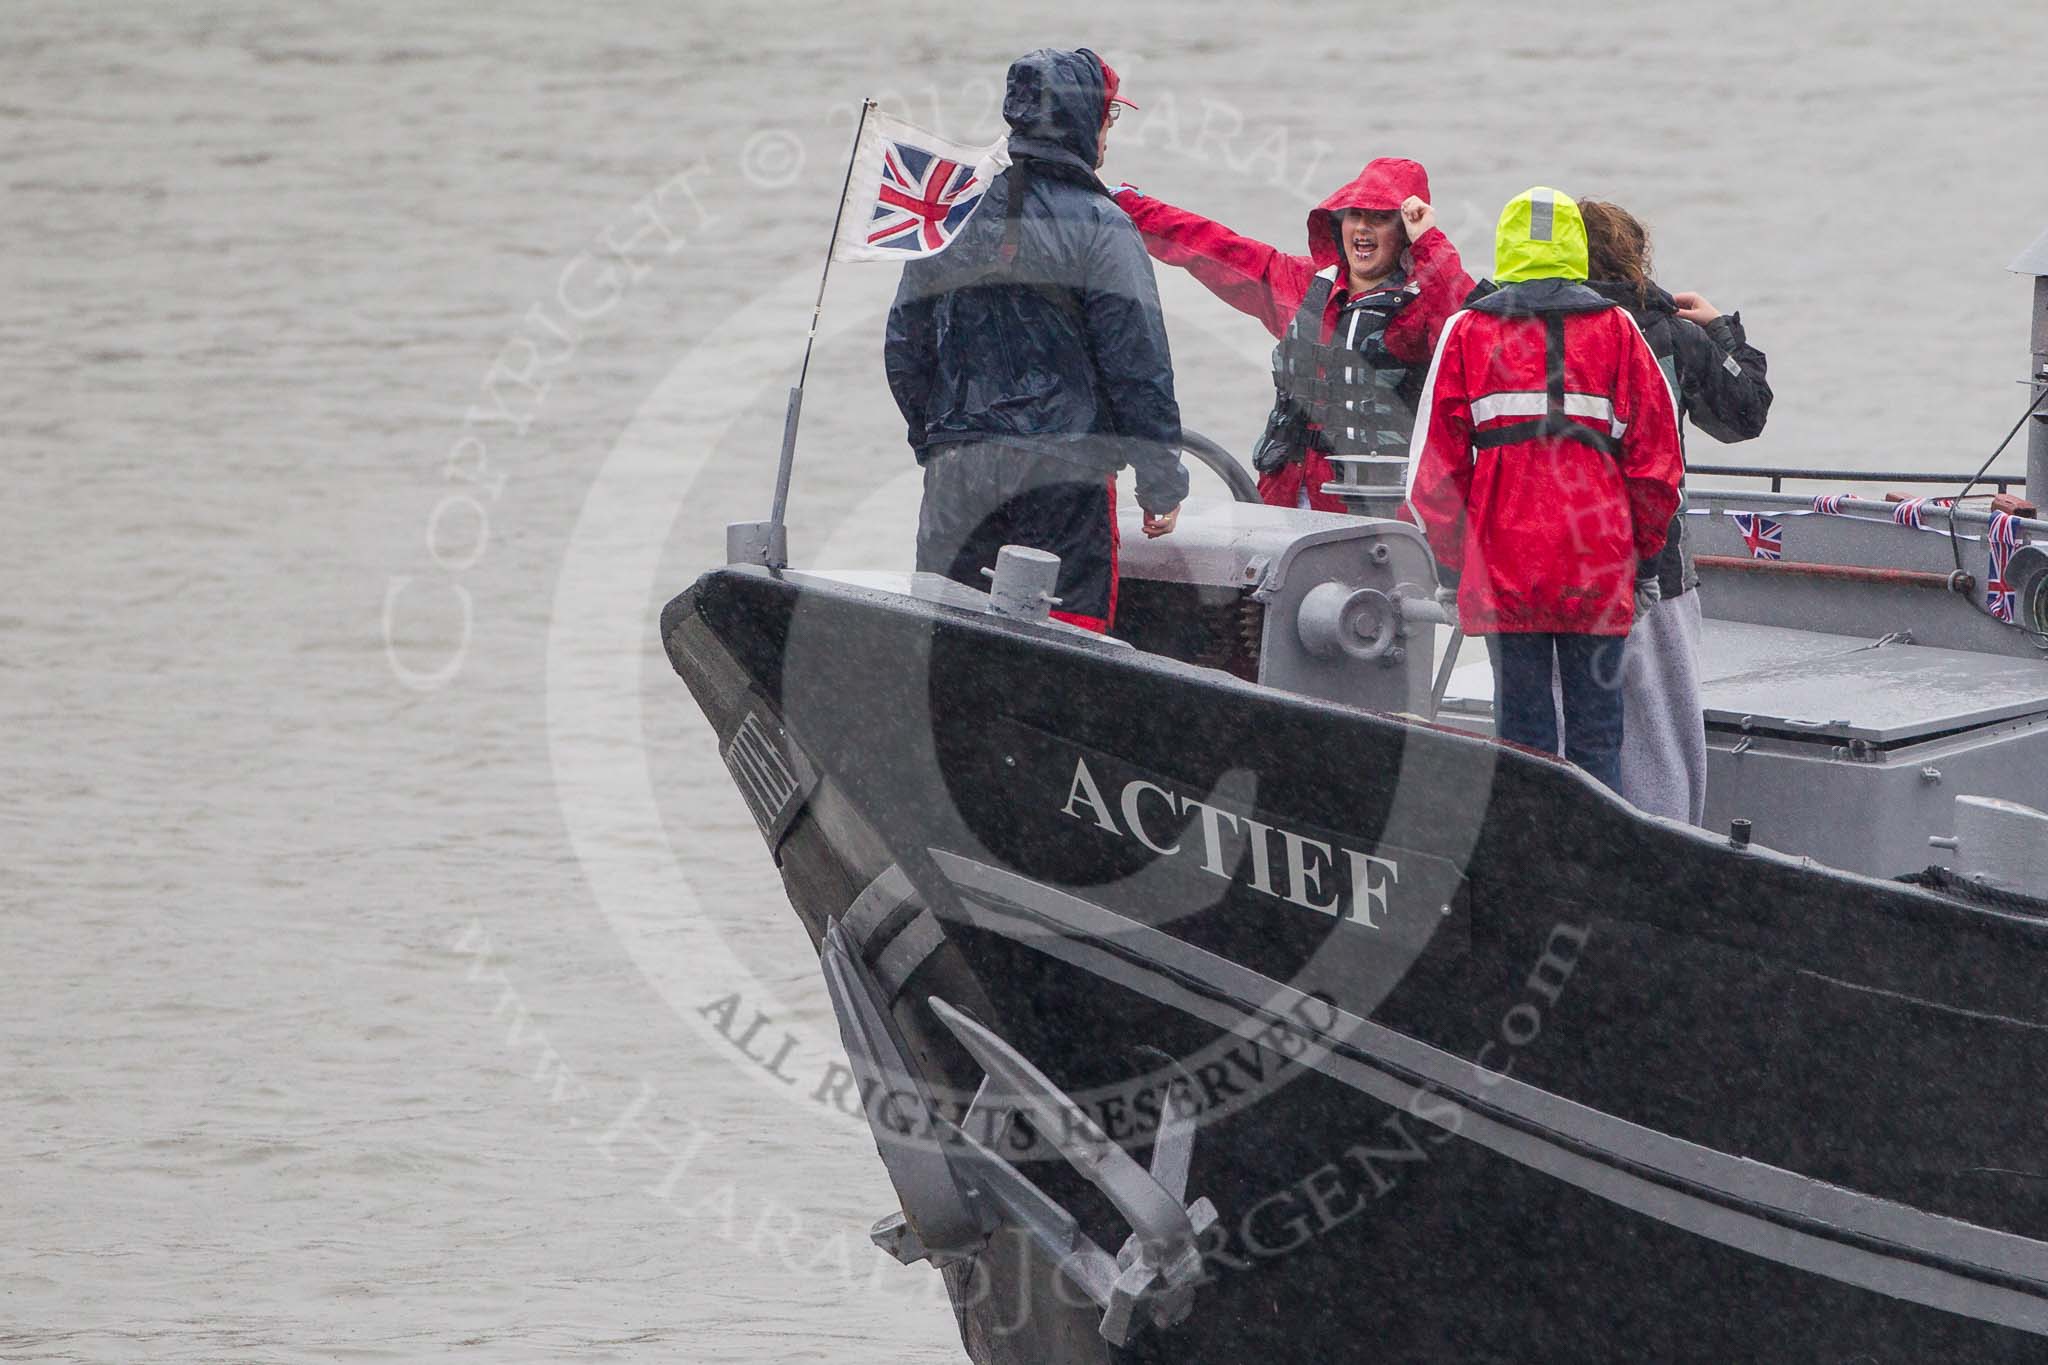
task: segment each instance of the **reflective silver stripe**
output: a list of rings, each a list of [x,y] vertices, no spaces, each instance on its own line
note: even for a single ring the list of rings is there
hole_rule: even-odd
[[[1531,220],[1529,238],[1533,241],[1552,241],[1555,203],[1550,191],[1540,191],[1531,195]]]
[[[1405,491],[1412,496],[1416,475],[1421,465],[1421,458],[1434,424],[1434,399],[1437,376],[1443,355],[1454,333],[1468,314],[1462,309],[1446,320],[1433,353],[1415,409],[1415,419],[1411,428],[1408,467],[1404,481]],[[1469,469],[1471,462],[1471,452],[1469,447],[1459,454],[1462,462]]]
[[[1547,396],[1543,391],[1530,392],[1513,392],[1492,394],[1473,400],[1471,406],[1471,418],[1475,424],[1503,417],[1541,416],[1547,409]]]
[[[1471,418],[1475,424],[1503,417],[1540,417],[1547,411],[1547,394],[1540,391],[1522,391],[1487,395],[1471,402]],[[1564,411],[1569,416],[1586,417],[1607,422],[1612,435],[1619,437],[1626,429],[1626,424],[1615,421],[1612,401],[1603,396],[1568,392],[1564,398]]]

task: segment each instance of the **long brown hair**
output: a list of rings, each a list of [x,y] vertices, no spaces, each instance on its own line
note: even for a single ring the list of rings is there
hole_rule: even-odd
[[[1639,304],[1647,304],[1652,277],[1650,236],[1646,227],[1628,211],[1612,203],[1581,198],[1578,203],[1587,236],[1590,274],[1592,278],[1625,282],[1631,286]]]

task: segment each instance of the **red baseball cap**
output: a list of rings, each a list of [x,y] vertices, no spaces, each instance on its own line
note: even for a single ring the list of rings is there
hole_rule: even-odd
[[[1097,59],[1101,66],[1106,86],[1105,109],[1106,115],[1109,103],[1118,103],[1135,109],[1139,106],[1119,93],[1120,79],[1113,67],[1098,55]]]

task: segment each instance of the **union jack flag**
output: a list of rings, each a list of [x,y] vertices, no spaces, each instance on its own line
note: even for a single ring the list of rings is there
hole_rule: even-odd
[[[979,147],[953,142],[871,107],[865,113],[849,173],[832,252],[833,259],[903,261],[936,253],[949,246],[982,202],[993,176],[1008,162],[1002,143]]]
[[[1781,523],[1757,513],[1732,513],[1733,520],[1753,558],[1763,560],[1781,560],[1783,551],[1783,529]]]
[[[1844,494],[1816,495],[1812,500],[1812,507],[1814,512],[1825,515],[1841,515]]]
[[[1906,498],[1896,504],[1892,516],[1895,524],[1923,530],[1921,510],[1926,500],[1917,498]]]
[[[973,167],[902,142],[890,141],[883,144],[882,175],[866,238],[867,244],[921,254],[942,249],[973,212],[987,186]]]
[[[1989,549],[1989,569],[1985,586],[1985,601],[1988,612],[2001,621],[2009,624],[2013,622],[2016,610],[2016,593],[2010,584],[2008,572],[2010,560],[2019,543],[2015,517],[2003,512],[1994,512],[1991,517],[1987,538]]]

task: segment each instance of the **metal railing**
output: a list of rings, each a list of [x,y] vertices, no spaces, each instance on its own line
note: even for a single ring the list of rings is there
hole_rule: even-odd
[[[1721,503],[1725,511],[1771,508],[1783,508],[1796,511],[1813,510],[1813,499],[1804,493],[1723,488],[1694,488],[1688,488],[1687,495],[1693,509]],[[1987,507],[1947,507],[1928,500],[1919,508],[1923,529],[1945,533],[1952,527],[1984,528],[1989,526],[1994,510]],[[1899,504],[1873,497],[1843,495],[1835,514],[1853,520],[1896,526]],[[2029,535],[2048,543],[2048,522],[2035,517],[2015,516],[2015,524]]]
[[[1899,472],[1867,469],[1787,468],[1744,465],[1687,464],[1687,474],[1769,479],[1772,492],[1782,491],[1785,480],[1947,485],[1960,488],[1971,480],[1971,473]],[[2026,483],[2025,473],[1986,473],[1975,480],[1980,485],[1988,485],[2001,493]]]

